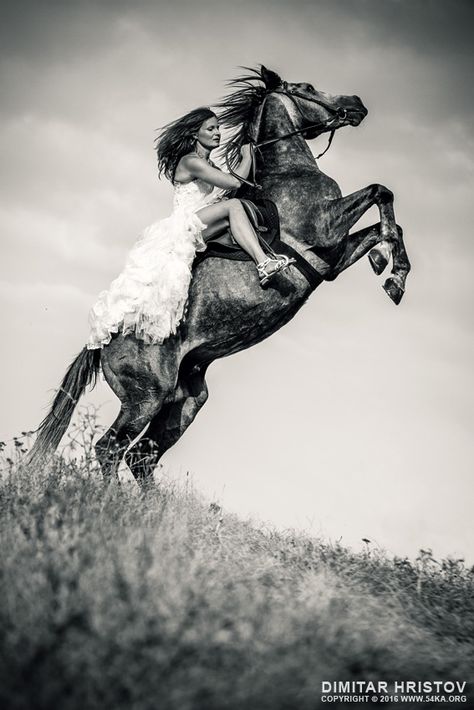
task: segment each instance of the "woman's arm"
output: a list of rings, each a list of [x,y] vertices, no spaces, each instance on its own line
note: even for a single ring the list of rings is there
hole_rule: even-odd
[[[233,172],[239,176],[243,178],[247,178],[250,172],[252,164],[252,158],[251,149],[249,144],[244,144],[241,149],[241,160],[239,164],[236,168],[233,168]],[[240,187],[240,180],[239,185]]]
[[[195,155],[187,155],[182,159],[181,164],[190,174],[192,178],[199,178],[219,188],[227,190],[233,190],[241,186],[241,181],[236,177],[224,172],[218,168],[211,165],[205,160]],[[249,145],[244,145],[241,151],[242,158],[238,166],[234,169],[234,173],[241,177],[246,178],[249,174],[252,162],[251,154]]]

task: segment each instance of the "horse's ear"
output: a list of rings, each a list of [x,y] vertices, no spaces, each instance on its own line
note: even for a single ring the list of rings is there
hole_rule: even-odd
[[[267,90],[272,91],[276,89],[281,86],[282,80],[280,76],[276,73],[272,71],[267,69],[264,65],[261,65],[261,78],[264,83]]]

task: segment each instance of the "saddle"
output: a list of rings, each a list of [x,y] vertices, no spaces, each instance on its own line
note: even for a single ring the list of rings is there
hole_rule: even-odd
[[[307,280],[313,291],[321,283],[323,279],[310,263],[298,252],[289,245],[280,240],[280,221],[277,206],[273,201],[266,198],[260,198],[252,200],[241,198],[241,202],[262,246],[263,250],[267,252],[270,250],[295,259],[294,265]],[[222,232],[215,235],[207,243],[207,247],[205,251],[197,253],[194,261],[193,268],[209,258],[221,258],[242,261],[250,261],[251,257],[235,241],[229,228],[224,228]]]

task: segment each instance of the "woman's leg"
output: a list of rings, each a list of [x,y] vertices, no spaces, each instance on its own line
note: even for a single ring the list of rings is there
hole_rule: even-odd
[[[284,255],[277,255],[273,253],[271,257],[263,251],[256,234],[240,201],[236,198],[232,198],[201,209],[197,213],[199,217],[207,227],[203,232],[203,239],[212,237],[225,226],[229,226],[235,240],[252,258],[256,264],[259,277],[262,287],[278,272],[288,267],[295,260]]]
[[[243,250],[247,252],[257,264],[263,262],[267,257],[260,244],[253,228],[242,205],[238,199],[232,198],[201,209],[197,213],[199,217],[207,227],[203,232],[203,238],[208,239],[218,232],[224,227],[228,225],[235,240]]]

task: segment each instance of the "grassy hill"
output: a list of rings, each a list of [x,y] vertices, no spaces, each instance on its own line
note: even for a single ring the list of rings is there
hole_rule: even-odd
[[[361,554],[300,535],[254,526],[200,499],[190,486],[159,485],[134,495],[129,486],[105,485],[85,457],[75,463],[58,456],[48,470],[27,473],[10,457],[1,487],[0,520],[0,708],[11,710],[96,710],[189,710],[193,709],[306,710],[328,706],[321,702],[321,680],[432,679],[472,680],[474,664],[474,571],[456,560],[434,561],[426,550],[416,560],[390,559],[369,547]]]

